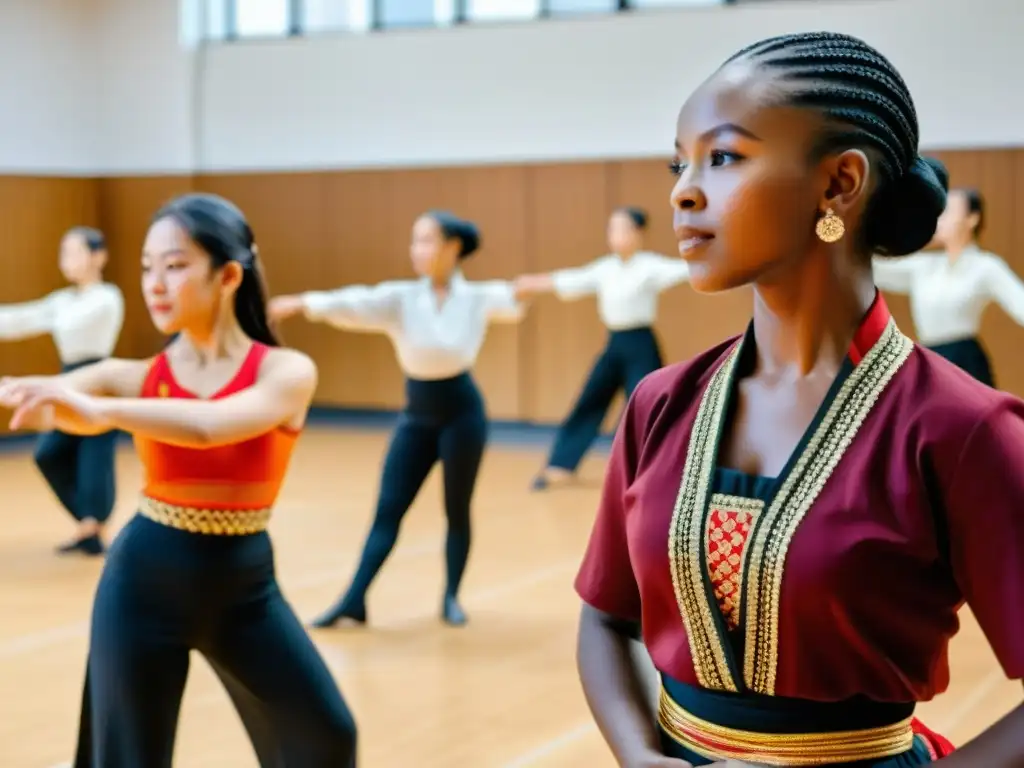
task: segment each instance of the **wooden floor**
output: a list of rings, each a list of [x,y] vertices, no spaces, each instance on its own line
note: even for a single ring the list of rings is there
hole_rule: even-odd
[[[594,457],[584,468],[585,484],[538,495],[527,492],[528,481],[541,460],[540,448],[495,445],[486,457],[475,506],[475,541],[463,597],[472,622],[462,630],[442,627],[436,618],[442,584],[443,523],[438,476],[432,476],[403,527],[400,543],[370,594],[370,628],[317,631],[314,636],[355,713],[360,727],[361,765],[371,768],[555,768],[600,768],[614,765],[591,722],[580,692],[574,665],[574,642],[578,603],[571,586],[593,515],[603,459]],[[24,452],[0,452],[0,483],[5,499],[0,541],[0,764],[5,768],[50,768],[68,761],[74,743],[91,598],[101,563],[82,559],[59,559],[51,554],[52,545],[69,534],[69,526]],[[283,590],[305,620],[334,599],[351,573],[373,507],[384,432],[311,429],[302,440],[272,528]],[[951,692],[918,710],[928,723],[961,743],[1020,701],[1020,686],[1004,681],[972,617],[964,615],[964,629],[954,645]],[[244,733],[222,689],[201,659],[195,658],[186,692],[175,765],[184,768],[242,768],[256,765]],[[130,517],[141,474],[135,456],[127,445],[119,454],[118,526]]]

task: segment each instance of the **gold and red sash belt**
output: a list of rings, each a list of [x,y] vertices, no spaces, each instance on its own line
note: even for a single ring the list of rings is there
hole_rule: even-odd
[[[141,515],[155,522],[173,528],[193,533],[208,535],[235,536],[255,534],[266,530],[271,516],[271,507],[252,510],[232,510],[199,508],[169,504],[143,495],[140,500],[139,511]]]
[[[854,731],[802,734],[767,734],[724,727],[698,718],[684,709],[662,688],[660,696],[658,719],[661,727],[670,737],[686,749],[713,760],[733,759],[768,766],[822,766],[886,758],[905,753],[913,747],[912,717],[895,724]]]

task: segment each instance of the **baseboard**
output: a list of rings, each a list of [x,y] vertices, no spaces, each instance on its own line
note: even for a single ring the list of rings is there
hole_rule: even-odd
[[[313,427],[319,426],[352,429],[385,430],[392,428],[400,413],[398,410],[353,408],[349,407],[320,405],[310,409],[308,424]],[[492,444],[513,445],[546,446],[554,439],[558,426],[557,424],[534,422],[525,420],[491,419],[489,423],[490,429],[490,440]],[[600,452],[605,452],[610,448],[612,436],[610,433],[601,435],[595,444],[594,449]]]
[[[390,430],[399,416],[398,410],[367,409],[331,406],[315,406],[310,409],[308,425],[313,428],[353,429],[373,431]],[[558,425],[520,420],[492,419],[490,423],[490,440],[492,444],[536,447],[547,446],[555,435]],[[0,451],[23,451],[32,447],[38,436],[33,433],[14,433],[0,436]],[[606,452],[611,445],[611,434],[600,436],[594,447],[598,452]],[[130,436],[124,433],[118,436],[121,441],[130,441]]]

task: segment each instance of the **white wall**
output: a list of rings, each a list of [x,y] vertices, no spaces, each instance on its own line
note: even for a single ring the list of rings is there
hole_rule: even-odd
[[[858,34],[881,48],[903,72],[918,102],[925,147],[1024,145],[1024,102],[1018,76],[1024,71],[1024,2],[1018,0],[794,0],[734,7],[639,13],[626,16],[240,43],[195,50],[183,44],[181,4],[199,0],[0,0],[0,172],[139,174],[208,170],[386,166],[665,155],[670,149],[675,113],[688,92],[731,51],[757,38],[781,32],[822,27]]]
[[[0,0],[0,174],[74,174],[90,172],[94,167],[98,136],[95,120],[96,71],[90,33],[95,15],[93,0]]]
[[[182,40],[182,0],[95,0],[99,5],[99,31],[96,41],[98,61],[96,72],[100,117],[95,166],[107,175],[120,175],[188,172],[195,167],[195,131],[194,100],[198,91],[194,68],[198,54]]]
[[[627,156],[663,156],[671,151],[675,115],[685,96],[730,53],[761,37],[791,31],[826,28],[858,35],[880,48],[904,74],[919,106],[923,144],[934,147],[1024,145],[1024,99],[1019,77],[1024,70],[1024,2],[1020,0],[796,0],[783,2],[526,24],[297,40],[271,41],[212,47],[203,70],[198,159],[205,168],[222,169],[437,164]]]

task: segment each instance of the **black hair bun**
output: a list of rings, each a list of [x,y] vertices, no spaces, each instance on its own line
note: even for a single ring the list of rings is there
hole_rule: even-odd
[[[460,243],[459,259],[466,259],[479,249],[481,236],[478,227],[473,223],[457,216],[447,211],[439,210],[432,210],[425,214],[436,222],[446,240],[458,239]]]
[[[949,182],[948,172],[943,164],[934,158],[917,156],[910,170],[900,178],[885,183],[872,200],[865,217],[865,233],[866,243],[873,254],[892,257],[912,254],[921,250],[933,239],[938,219],[945,208]]]
[[[459,258],[466,259],[478,250],[480,246],[480,233],[478,227],[471,222],[460,219],[454,229],[461,243]]]

